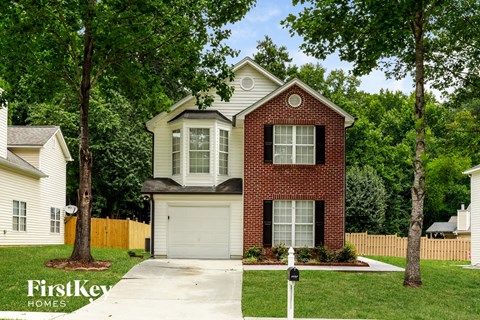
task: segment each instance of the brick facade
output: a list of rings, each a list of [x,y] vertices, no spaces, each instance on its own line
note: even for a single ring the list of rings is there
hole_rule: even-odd
[[[325,200],[325,245],[333,249],[340,249],[344,243],[344,221],[345,131],[344,127],[345,119],[340,115],[295,85],[245,116],[244,127],[244,243],[244,250],[255,245],[262,245],[263,237],[263,200]],[[317,165],[280,165],[268,163],[264,163],[264,144],[263,140],[264,128],[266,124],[275,125],[326,125],[325,146],[326,159],[325,164]],[[288,96],[292,93],[298,93],[302,98],[302,104],[296,108],[289,106],[287,102]]]

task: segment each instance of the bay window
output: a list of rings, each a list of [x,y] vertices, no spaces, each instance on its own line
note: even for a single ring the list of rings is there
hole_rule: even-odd
[[[210,129],[206,128],[189,128],[189,173],[210,173]]]

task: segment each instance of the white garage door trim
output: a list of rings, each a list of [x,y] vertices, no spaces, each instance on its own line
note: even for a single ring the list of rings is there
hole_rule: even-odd
[[[231,205],[209,204],[201,203],[203,204],[177,204],[168,206],[167,251],[167,257],[172,258],[224,259],[230,259],[230,235]]]

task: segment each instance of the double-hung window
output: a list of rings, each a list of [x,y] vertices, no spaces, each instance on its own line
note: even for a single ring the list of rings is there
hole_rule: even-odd
[[[302,200],[292,201],[273,201],[273,244],[283,244],[287,246],[300,247],[306,246],[310,247],[314,247],[314,201],[306,201]]]
[[[210,173],[210,129],[206,128],[189,128],[189,173]]]
[[[274,157],[273,162],[277,164],[315,164],[315,126],[299,126],[277,125],[274,128]]]
[[[172,131],[172,173],[173,175],[180,174],[180,153],[181,147],[180,140],[181,136],[180,129],[178,129]]]
[[[15,231],[26,231],[26,202],[18,201],[13,200],[13,222],[12,229]]]
[[[53,233],[60,233],[60,209],[58,208],[51,207],[50,214],[50,232]]]
[[[219,174],[222,175],[228,175],[228,162],[229,142],[229,132],[225,130],[219,130]]]

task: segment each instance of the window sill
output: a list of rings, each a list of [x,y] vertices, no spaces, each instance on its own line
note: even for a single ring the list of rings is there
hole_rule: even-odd
[[[276,168],[305,168],[312,169],[316,168],[317,165],[315,164],[275,164],[274,162],[273,167]]]

